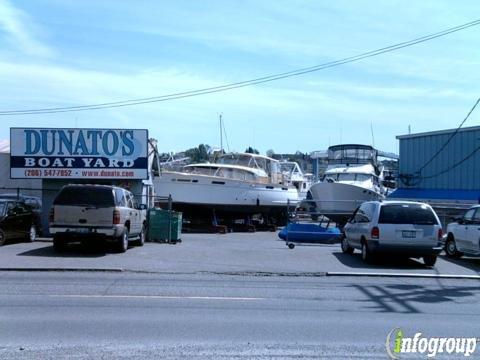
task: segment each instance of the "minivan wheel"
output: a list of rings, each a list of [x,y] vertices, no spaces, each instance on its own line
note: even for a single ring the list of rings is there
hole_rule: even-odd
[[[446,242],[445,247],[445,251],[447,255],[448,256],[454,258],[460,258],[463,254],[457,250],[456,244],[454,238],[451,236],[449,236]]]
[[[372,262],[373,258],[373,256],[371,252],[368,248],[366,241],[363,241],[362,244],[362,250],[361,254],[362,256],[362,260],[367,263],[368,263]]]
[[[354,248],[352,248],[349,244],[347,239],[345,235],[342,236],[341,244],[341,248],[343,253],[347,254],[351,254],[354,252]]]
[[[31,224],[33,225],[31,225],[26,237],[27,241],[32,242],[34,242],[35,241],[37,237],[37,233],[35,225]]]
[[[118,252],[122,253],[126,252],[128,248],[129,238],[128,228],[125,227],[125,228],[122,234],[117,240],[117,248]]]
[[[433,255],[423,256],[423,260],[426,266],[433,267],[435,265],[437,258],[437,256]]]

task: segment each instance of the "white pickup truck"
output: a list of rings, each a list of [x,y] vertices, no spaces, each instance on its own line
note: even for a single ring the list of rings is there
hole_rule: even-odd
[[[445,251],[448,256],[452,257],[459,258],[465,254],[472,256],[480,256],[480,205],[476,205],[466,211],[464,215],[456,221],[447,225],[447,238],[445,244]]]

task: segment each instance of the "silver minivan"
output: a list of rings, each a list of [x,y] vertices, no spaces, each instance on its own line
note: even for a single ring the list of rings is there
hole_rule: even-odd
[[[400,201],[373,201],[364,203],[358,207],[344,228],[344,235],[341,242],[342,252],[352,254],[355,248],[361,250],[363,261],[370,262],[376,253],[391,253],[406,257],[423,258],[425,265],[434,266],[438,255],[442,250],[441,241],[443,233],[441,224],[437,215],[430,205],[418,202]]]

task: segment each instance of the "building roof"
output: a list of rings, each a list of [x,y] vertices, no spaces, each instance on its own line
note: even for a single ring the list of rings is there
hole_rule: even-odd
[[[402,140],[403,139],[407,139],[411,138],[420,137],[449,134],[454,132],[458,129],[455,128],[453,129],[435,131],[420,133],[412,134],[400,135],[396,136],[396,139]],[[472,127],[467,127],[459,129],[458,132],[480,131],[480,126],[474,126]]]

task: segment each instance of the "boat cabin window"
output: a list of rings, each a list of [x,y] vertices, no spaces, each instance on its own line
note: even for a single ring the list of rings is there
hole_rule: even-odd
[[[341,181],[367,181],[372,180],[373,176],[369,174],[355,173],[339,173],[335,174],[326,174],[325,178],[329,178],[334,180],[335,181]]]
[[[213,167],[187,167],[183,170],[187,173],[202,175],[212,176],[216,172],[217,168]]]

